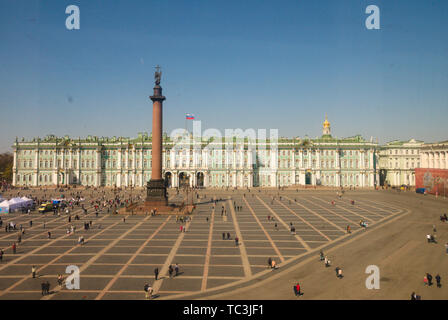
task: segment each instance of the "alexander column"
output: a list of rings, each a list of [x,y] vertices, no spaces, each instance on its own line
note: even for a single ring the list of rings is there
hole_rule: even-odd
[[[162,131],[163,125],[162,121],[163,107],[163,102],[166,98],[162,94],[162,89],[160,85],[161,77],[162,74],[158,65],[155,74],[155,80],[154,95],[149,97],[153,102],[152,136],[152,169],[151,178],[147,185],[147,190],[146,205],[155,206],[164,206],[168,205],[167,193],[164,181],[162,177]]]

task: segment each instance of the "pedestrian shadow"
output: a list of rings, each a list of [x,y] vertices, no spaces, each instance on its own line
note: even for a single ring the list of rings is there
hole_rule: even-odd
[[[184,272],[180,272],[176,275],[175,276],[175,277],[179,276],[183,274],[184,274]]]
[[[152,300],[153,299],[155,299],[161,296],[158,294],[154,294],[156,295],[153,295],[149,298]]]

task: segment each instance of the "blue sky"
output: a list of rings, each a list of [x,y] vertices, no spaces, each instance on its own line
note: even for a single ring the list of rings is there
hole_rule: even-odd
[[[417,138],[428,142],[448,139],[448,2],[425,0],[406,1],[356,0],[235,1],[209,0],[170,1],[62,0],[0,0],[0,151],[8,151],[16,136],[28,138],[52,134],[76,137],[89,135],[136,137],[138,132],[151,130],[152,105],[148,97],[152,92],[154,65],[162,65],[162,86],[167,99],[164,104],[164,131],[185,127],[185,113],[193,113],[202,123],[202,128],[266,128],[278,128],[281,136],[320,136],[325,113],[329,116],[334,136],[345,137],[360,134],[367,138],[378,137],[380,142],[401,139]],[[365,29],[365,8],[372,3],[381,9],[381,30]],[[81,30],[67,30],[65,8],[70,4],[80,6]]]

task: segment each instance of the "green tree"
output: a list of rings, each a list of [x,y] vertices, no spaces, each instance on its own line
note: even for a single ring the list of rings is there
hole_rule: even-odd
[[[7,152],[8,153],[4,153],[0,154],[0,179],[3,180],[3,179],[10,183],[12,182],[13,170],[12,172],[13,162],[13,156],[11,153]]]

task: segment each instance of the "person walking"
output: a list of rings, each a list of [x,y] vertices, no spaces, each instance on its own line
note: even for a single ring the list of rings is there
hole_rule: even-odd
[[[149,298],[149,289],[150,287],[148,283],[145,283],[144,287],[145,297],[146,300],[149,300],[150,296]]]
[[[172,278],[173,273],[174,269],[173,269],[172,265],[170,265],[168,270],[169,272],[169,277]]]
[[[235,237],[235,245],[238,246],[239,244],[239,238],[237,237]]]
[[[60,274],[58,274],[57,279],[58,284],[61,288],[63,284],[63,276]]]
[[[335,272],[336,270],[336,276],[340,279],[342,279],[343,275],[342,274],[342,269],[340,267],[336,267]]]
[[[42,296],[45,296],[46,294],[46,284],[47,283],[43,282],[41,284],[41,292]]]
[[[432,275],[428,273],[427,274],[426,276],[428,281],[428,286],[431,286],[433,284],[432,281]]]
[[[16,254],[17,246],[15,242],[14,242],[12,246],[13,255],[14,254]]]
[[[272,260],[270,256],[268,259],[268,267],[270,268],[272,265]]]
[[[295,286],[294,284],[294,289],[293,287],[295,295],[300,297],[302,295],[301,291],[301,287],[299,283],[298,282]]]
[[[428,285],[428,280],[426,274],[423,279],[424,285]]]
[[[32,227],[33,223],[33,221],[31,219],[29,222],[29,226]]]
[[[47,280],[46,285],[46,294],[50,294],[50,284]]]
[[[175,272],[175,273],[176,278],[179,274],[179,267],[177,263],[176,263],[174,268]]]
[[[448,241],[445,245],[446,252],[448,255]]]
[[[0,249],[0,262],[4,261],[3,260],[3,255],[4,253],[2,249]]]
[[[154,269],[155,279],[156,280],[158,280],[159,269],[157,267]]]
[[[436,279],[437,287],[440,288],[441,288],[441,278],[439,274],[437,274],[435,278]]]
[[[34,279],[36,276],[36,268],[33,264],[32,269],[32,278]]]
[[[225,233],[223,231],[222,236],[222,240],[225,240]]]

